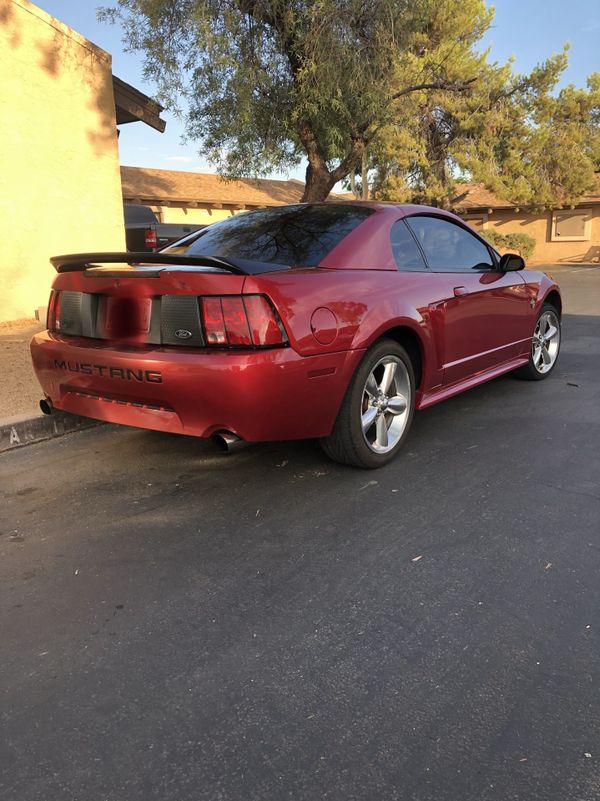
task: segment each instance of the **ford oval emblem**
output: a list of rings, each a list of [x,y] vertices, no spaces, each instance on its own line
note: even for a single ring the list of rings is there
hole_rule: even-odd
[[[194,335],[189,330],[183,329],[177,329],[179,330],[175,331],[175,336],[181,339],[187,339],[192,337]]]

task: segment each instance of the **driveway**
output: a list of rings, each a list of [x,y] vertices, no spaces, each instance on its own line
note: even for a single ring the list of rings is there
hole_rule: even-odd
[[[600,789],[600,268],[560,267],[554,272],[565,293],[564,344],[558,367],[548,382],[528,383],[505,377],[418,414],[404,456],[378,472],[361,472],[329,463],[314,443],[260,444],[223,458],[201,441],[107,425],[0,456],[1,715],[0,798],[4,801],[318,801],[598,801]]]

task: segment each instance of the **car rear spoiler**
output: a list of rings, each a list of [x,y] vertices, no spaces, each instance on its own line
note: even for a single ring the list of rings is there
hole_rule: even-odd
[[[285,265],[257,262],[239,259],[234,260],[211,256],[161,253],[161,252],[94,252],[54,256],[49,259],[58,273],[83,271],[96,268],[99,273],[102,269],[98,264],[120,264],[132,266],[149,265],[156,265],[165,267],[196,268],[215,268],[239,275],[254,275],[263,273],[290,269]],[[153,272],[139,270],[139,277],[153,277]],[[127,275],[135,275],[137,271],[127,270]]]

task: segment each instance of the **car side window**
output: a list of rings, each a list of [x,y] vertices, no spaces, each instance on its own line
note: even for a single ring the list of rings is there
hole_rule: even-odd
[[[435,272],[463,272],[473,270],[485,270],[496,269],[490,250],[473,234],[450,221],[436,217],[424,215],[407,218],[407,222],[424,252],[429,267]]]
[[[403,220],[398,220],[393,224],[390,234],[392,252],[399,271],[421,271],[427,269],[423,256],[416,242],[414,237]]]

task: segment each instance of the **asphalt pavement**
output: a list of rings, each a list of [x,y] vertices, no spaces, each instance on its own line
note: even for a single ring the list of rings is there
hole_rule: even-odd
[[[600,268],[561,267],[555,271],[565,293],[564,341],[558,367],[548,381],[531,383],[504,377],[416,415],[412,436],[402,456],[381,471],[365,472],[331,464],[312,442],[256,445],[225,458],[199,440],[107,425],[0,455],[0,800],[12,801],[478,801],[598,801],[600,787]]]

